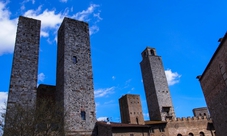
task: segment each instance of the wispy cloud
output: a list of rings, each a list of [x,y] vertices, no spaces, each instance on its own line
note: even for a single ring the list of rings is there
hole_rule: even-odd
[[[91,4],[87,9],[77,13],[72,16],[74,18],[81,21],[89,21],[90,19],[88,17],[93,14],[94,10],[98,7],[99,7],[99,5],[93,4]]]
[[[95,90],[94,93],[96,98],[99,97],[104,97],[110,95],[108,94],[113,94],[114,92],[115,87],[109,87],[111,88],[99,89]]]
[[[46,37],[49,41],[53,41],[49,39],[48,39],[50,35],[48,34],[53,31],[56,35],[57,30],[59,27],[62,21],[65,16],[79,20],[89,22],[90,26],[90,32],[89,30],[90,35],[91,35],[98,32],[99,30],[97,23],[103,19],[100,16],[100,10],[98,10],[99,5],[95,4],[90,4],[88,8],[85,10],[69,15],[70,12],[73,12],[73,10],[69,10],[69,8],[67,8],[62,12],[58,12],[54,9],[51,10],[47,9],[42,9],[42,6],[39,6],[36,10],[32,9],[24,11],[23,17],[24,16],[36,19],[41,20],[42,24],[41,25],[41,35],[42,37]],[[7,7],[7,3],[0,1],[0,24],[1,28],[0,35],[0,55],[7,53],[11,53],[13,52],[16,34],[16,30],[18,19],[19,18],[12,18],[10,17],[11,13],[8,9]],[[24,0],[22,3],[22,7],[25,3],[30,2],[35,3],[35,0]],[[65,1],[67,0],[63,0],[61,1]]]
[[[179,82],[180,80],[181,75],[180,75],[176,72],[172,72],[171,69],[167,69],[166,71],[165,69],[165,72],[167,80],[169,86],[173,85]]]
[[[124,88],[128,88],[129,87],[132,80],[133,79],[127,79],[129,80],[125,81],[125,85]]]
[[[40,73],[39,75],[38,73],[38,81],[39,81],[43,82],[45,79],[45,74],[44,73]]]
[[[112,80],[115,80],[117,78],[114,76],[112,76]]]
[[[60,2],[67,3],[68,0],[59,0]]]
[[[114,100],[109,100],[111,101],[104,102],[104,105],[108,105],[114,103]]]
[[[98,32],[99,31],[99,27],[98,27],[97,23],[103,19],[100,16],[100,12],[101,12],[100,10],[96,11],[96,9],[100,6],[96,4],[90,4],[90,5],[87,9],[77,13],[72,16],[72,18],[74,18],[78,20],[89,22],[92,20],[90,19],[93,19],[93,23],[90,27],[90,32],[89,30],[90,35],[91,35]],[[90,16],[94,15],[93,16],[93,17]]]
[[[26,9],[25,4],[29,2],[32,2],[32,4],[35,4],[35,0],[24,0],[23,2],[22,0],[21,6],[21,10],[25,10]]]

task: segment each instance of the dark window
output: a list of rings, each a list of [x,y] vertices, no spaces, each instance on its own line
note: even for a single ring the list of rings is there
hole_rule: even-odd
[[[151,55],[154,55],[154,51],[152,50],[150,50]]]
[[[137,124],[139,124],[139,121],[137,116],[136,119]]]
[[[72,61],[73,59],[73,64],[76,64],[77,62],[77,57],[75,56],[73,56]]]
[[[177,136],[182,136],[182,134],[178,134]]]
[[[189,133],[189,135],[187,136],[194,136],[194,134],[193,133]]]
[[[200,134],[199,132],[200,136],[205,136],[204,132],[200,132]]]
[[[165,132],[164,128],[162,127],[160,127],[159,130],[161,132]]]
[[[147,57],[147,53],[146,52],[142,53],[145,55],[142,56]]]
[[[82,120],[86,120],[86,112],[85,111],[81,111],[81,116]]]

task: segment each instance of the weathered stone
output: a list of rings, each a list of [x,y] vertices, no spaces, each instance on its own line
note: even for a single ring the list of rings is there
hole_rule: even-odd
[[[211,59],[203,73],[199,78],[200,83],[204,94],[207,105],[214,123],[214,125],[216,132],[217,136],[226,136],[227,132],[227,117],[226,119],[227,113],[227,84],[227,77],[226,79],[227,67],[226,63],[227,61],[227,53],[226,55],[227,49],[227,33],[222,39],[220,44]]]
[[[58,42],[57,65],[57,83],[56,87],[57,91],[58,101],[62,102],[65,114],[64,118],[65,122],[64,126],[66,135],[85,134],[91,134],[94,127],[96,121],[95,108],[94,98],[93,81],[93,76],[91,62],[91,57],[89,35],[89,28],[87,23],[82,22],[67,18],[64,18],[63,22],[60,27],[58,33]]]
[[[7,128],[9,126],[8,121],[9,117],[10,119],[13,112],[9,109],[14,108],[15,104],[19,105],[18,104],[23,107],[27,107],[28,110],[34,107],[36,102],[36,95],[38,68],[39,45],[41,21],[33,19],[20,16],[17,28],[16,39],[13,60],[10,83],[8,98],[6,113],[5,127]],[[19,122],[14,122],[17,123],[21,123]]]
[[[156,52],[154,48],[147,47],[142,53],[143,60],[142,60],[140,64],[141,68],[144,86],[146,97],[148,108],[150,119],[151,120],[161,121],[165,121],[167,117],[168,118],[175,118],[175,115],[169,90],[166,77],[163,66],[162,62],[161,57],[156,55]]]
[[[128,94],[123,96],[119,99],[120,110],[121,116],[121,121],[122,123],[135,124],[144,124],[144,121],[142,109],[140,98],[140,97],[141,96],[137,95]]]

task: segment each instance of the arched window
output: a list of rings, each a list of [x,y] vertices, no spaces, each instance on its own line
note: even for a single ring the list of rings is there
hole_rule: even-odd
[[[187,136],[194,136],[194,134],[193,133],[189,133],[189,135]]]
[[[177,134],[177,136],[182,136],[182,134]]]
[[[199,135],[200,136],[205,136],[204,132],[200,132]]]

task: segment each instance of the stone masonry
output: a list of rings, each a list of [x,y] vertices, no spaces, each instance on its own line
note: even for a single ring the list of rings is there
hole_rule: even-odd
[[[21,105],[21,106],[29,108],[30,107],[34,107],[36,102],[37,85],[38,65],[39,47],[40,33],[41,21],[33,19],[20,16],[17,28],[16,39],[13,60],[10,83],[8,98],[6,113],[5,127],[9,126],[8,125],[7,119],[10,118],[11,113],[11,108],[12,108],[17,104]]]
[[[144,121],[142,109],[140,98],[140,96],[138,95],[127,94],[127,95],[122,96],[119,100],[120,111],[121,115],[121,119],[122,123],[135,124],[144,124]]]
[[[166,77],[163,66],[162,62],[161,57],[156,55],[156,52],[154,48],[147,47],[142,53],[142,57],[143,59],[140,64],[142,73],[142,75],[144,86],[146,97],[148,108],[150,119],[151,120],[161,121],[165,121],[167,117],[168,118],[175,118],[175,115],[169,90]]]
[[[77,135],[75,134],[84,135],[90,135],[94,127],[96,121],[95,106],[94,98],[93,77],[91,61],[91,56],[89,36],[89,28],[87,23],[82,22],[67,18],[64,18],[63,22],[60,27],[58,31],[58,40],[57,63],[57,76],[56,87],[57,99],[61,102],[60,104],[64,109],[64,126],[66,135]]]
[[[227,132],[227,103],[227,51],[227,34],[225,34],[225,35],[221,42],[204,71],[202,75],[197,77],[199,79],[205,98],[211,117],[212,117],[217,136],[226,136]]]

